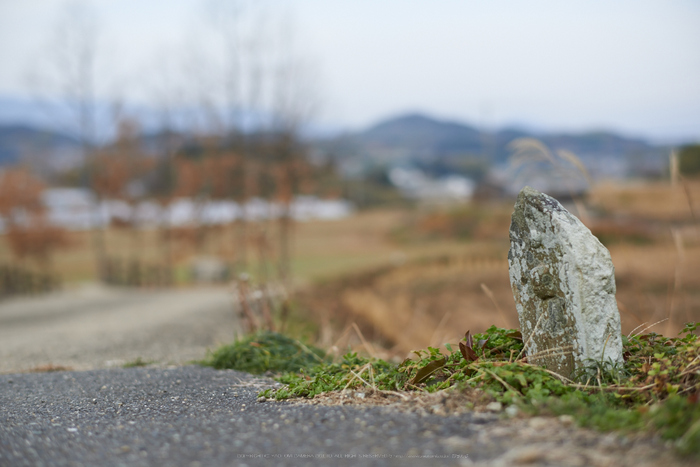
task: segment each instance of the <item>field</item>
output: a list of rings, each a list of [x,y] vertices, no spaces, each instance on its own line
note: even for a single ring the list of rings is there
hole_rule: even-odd
[[[343,348],[349,342],[359,346],[362,340],[350,329],[353,323],[359,327],[365,339],[375,343],[373,351],[403,358],[410,350],[457,341],[466,331],[481,332],[492,324],[514,328],[519,328],[508,277],[508,216],[512,210],[512,201],[488,206],[480,210],[488,213],[472,231],[470,239],[457,244],[444,233],[459,231],[460,217],[467,213],[480,218],[473,208],[435,214],[411,214],[399,221],[418,231],[412,241],[404,239],[395,249],[404,252],[405,262],[379,267],[369,272],[352,274],[317,285],[299,296],[303,308],[310,310],[314,321],[319,323],[319,344]],[[594,189],[578,214],[609,249],[616,269],[617,296],[624,334],[645,330],[672,336],[687,322],[700,320],[700,229],[692,200],[700,200],[700,183],[695,182],[673,188],[666,184],[602,185]],[[430,245],[436,250],[417,253],[417,247]],[[407,235],[404,229],[399,229],[403,238]],[[576,206],[566,206],[576,213]]]
[[[401,357],[411,350],[456,341],[468,330],[479,333],[492,324],[515,328],[519,327],[509,283],[507,262],[509,217],[514,201],[510,200],[439,209],[381,210],[363,212],[344,220],[295,223],[291,267],[296,288],[293,319],[306,321],[308,337],[320,345],[345,350],[348,345],[361,347],[369,353]],[[672,187],[668,183],[612,185],[605,184],[595,187],[586,199],[568,205],[609,248],[616,268],[617,295],[624,333],[644,329],[674,336],[686,321],[700,321],[700,208],[700,181],[694,181]],[[195,254],[235,260],[235,227],[211,229],[198,245],[182,240],[172,244],[171,252],[179,287],[185,287],[188,267]],[[166,252],[161,233],[155,230],[132,231],[113,228],[105,233],[109,254],[126,260],[137,258],[148,264],[162,262]],[[62,276],[65,286],[93,279],[95,268],[89,232],[71,232],[71,247],[60,250],[52,259],[51,268]],[[265,265],[268,277],[273,277],[276,263],[258,259],[274,257],[277,243],[275,222],[249,225],[250,236],[266,242],[251,242],[247,251],[248,267],[253,277],[262,278]],[[0,247],[0,259],[5,260],[10,256],[4,241]]]

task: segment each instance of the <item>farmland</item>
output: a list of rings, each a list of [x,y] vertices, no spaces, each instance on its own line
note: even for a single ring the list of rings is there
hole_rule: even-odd
[[[401,357],[411,350],[458,340],[466,331],[481,332],[492,324],[517,329],[518,324],[508,277],[507,261],[509,216],[512,209],[512,199],[438,208],[366,210],[341,220],[298,222],[293,227],[292,275],[295,287],[292,320],[304,321],[305,336],[325,347],[362,346],[355,324],[374,352]],[[649,330],[669,335],[676,333],[686,322],[700,319],[700,230],[697,219],[700,200],[700,182],[692,181],[672,187],[666,182],[618,185],[604,184],[596,186],[585,200],[567,204],[609,248],[616,268],[617,296],[624,333],[662,321]],[[187,287],[188,267],[196,256],[215,256],[230,262],[236,259],[235,225],[209,229],[198,244],[181,239],[173,243],[171,252],[177,287]],[[107,229],[105,241],[110,256],[156,264],[163,261],[164,249],[160,230]],[[69,246],[55,253],[49,265],[67,287],[95,278],[90,232],[69,232]],[[248,270],[257,281],[275,277],[276,221],[249,225]],[[0,258],[10,258],[6,243],[1,243]]]

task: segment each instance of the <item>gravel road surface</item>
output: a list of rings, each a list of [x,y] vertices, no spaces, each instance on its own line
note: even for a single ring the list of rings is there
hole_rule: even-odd
[[[290,402],[258,401],[257,392],[276,383],[235,371],[221,371],[193,366],[166,368],[121,368],[75,372],[0,374],[0,466],[113,466],[342,465],[491,465],[616,466],[685,465],[658,441],[643,438],[631,439],[579,430],[563,420],[539,418],[507,419],[502,415],[487,413],[465,413],[458,415],[439,415],[440,407],[416,410],[409,407],[387,407],[352,405],[325,406]]]
[[[0,373],[23,371],[47,365],[62,366],[80,370],[115,367],[138,358],[163,364],[181,364],[204,357],[208,349],[233,340],[238,328],[231,291],[225,287],[206,287],[187,289],[161,290],[126,289],[90,285],[37,297],[19,298],[0,301]]]

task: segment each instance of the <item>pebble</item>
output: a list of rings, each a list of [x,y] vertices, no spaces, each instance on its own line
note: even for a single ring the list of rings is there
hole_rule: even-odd
[[[575,422],[574,418],[570,415],[562,415],[558,417],[558,419],[562,425],[566,426],[570,426]]]
[[[509,453],[505,456],[510,459],[514,464],[524,465],[528,464],[532,464],[544,458],[544,450],[538,447],[526,447],[515,449]]]
[[[505,410],[506,414],[511,418],[512,418],[516,417],[519,413],[519,409],[516,406],[512,405],[510,406],[508,406]]]
[[[535,430],[542,430],[552,425],[552,421],[542,417],[533,417],[528,421],[528,425]]]
[[[485,408],[490,411],[495,412],[499,412],[501,411],[503,407],[501,402],[499,402],[495,401],[488,404],[487,404]]]

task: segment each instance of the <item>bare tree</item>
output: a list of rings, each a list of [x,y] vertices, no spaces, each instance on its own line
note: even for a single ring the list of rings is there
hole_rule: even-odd
[[[85,188],[89,188],[91,175],[89,168],[98,139],[98,109],[96,95],[96,63],[99,38],[99,27],[95,11],[85,2],[74,2],[66,5],[58,17],[47,48],[45,58],[36,64],[31,77],[31,81],[35,92],[55,121],[63,125],[62,130],[77,137],[81,144],[83,160],[87,169],[84,173],[82,183]],[[106,254],[104,235],[99,210],[95,208],[92,235],[92,243],[95,256],[97,276],[100,280],[104,279]]]
[[[310,63],[301,59],[294,49],[293,39],[286,12],[280,12],[284,18],[275,18],[263,3],[246,0],[212,0],[207,3],[207,22],[205,30],[196,35],[199,47],[194,46],[184,58],[189,87],[179,95],[188,95],[200,110],[201,133],[198,139],[200,146],[206,149],[201,156],[223,160],[207,165],[224,168],[231,153],[236,154],[236,167],[226,171],[228,178],[228,195],[243,208],[253,196],[272,196],[282,207],[282,218],[278,224],[281,275],[288,277],[291,230],[291,199],[299,184],[299,159],[303,157],[303,148],[298,133],[316,108],[316,88]],[[248,245],[254,236],[244,209],[233,230],[233,239],[236,266],[243,271],[248,269]],[[218,144],[208,144],[213,133],[220,137]],[[180,167],[177,173],[184,177],[186,171]],[[197,192],[209,199],[214,194]]]
[[[20,167],[6,169],[0,173],[0,214],[4,221],[6,232],[6,239],[14,255],[17,260],[34,259],[45,272],[51,272],[51,257],[58,248],[69,246],[68,239],[65,230],[49,223],[46,208],[41,197],[46,187],[44,183],[26,168]]]
[[[254,194],[251,189],[255,184],[252,179],[256,174],[251,168],[251,159],[255,151],[254,142],[247,134],[251,129],[250,117],[259,107],[263,79],[262,60],[264,38],[264,10],[260,8],[260,4],[242,0],[212,0],[208,4],[212,30],[215,34],[213,49],[219,57],[213,60],[219,69],[219,96],[209,100],[219,102],[218,117],[217,121],[225,142],[224,146],[235,146],[242,157],[237,174],[241,184],[233,193],[236,200],[241,207],[240,215],[237,219],[234,240],[237,269],[246,270],[248,261],[247,253],[249,240],[247,213],[245,207],[250,197]]]
[[[312,64],[298,56],[294,47],[293,32],[289,23],[282,23],[276,39],[271,69],[270,98],[271,133],[274,139],[275,156],[278,166],[278,174],[277,193],[282,209],[279,219],[279,254],[278,271],[283,282],[288,282],[291,274],[291,251],[293,228],[293,221],[291,209],[292,195],[305,183],[304,177],[306,162],[305,152],[300,136],[303,127],[317,109],[318,104]]]
[[[159,152],[158,163],[152,175],[150,190],[162,209],[162,216],[159,223],[162,250],[165,266],[165,283],[172,283],[174,266],[173,238],[180,232],[175,232],[171,223],[169,207],[180,187],[177,186],[177,168],[176,153],[183,143],[184,139],[182,132],[185,128],[194,128],[196,124],[193,113],[182,111],[188,102],[190,90],[186,78],[191,69],[191,60],[185,60],[171,49],[164,49],[145,67],[147,79],[143,81],[145,97],[150,97],[158,112],[159,138]]]

